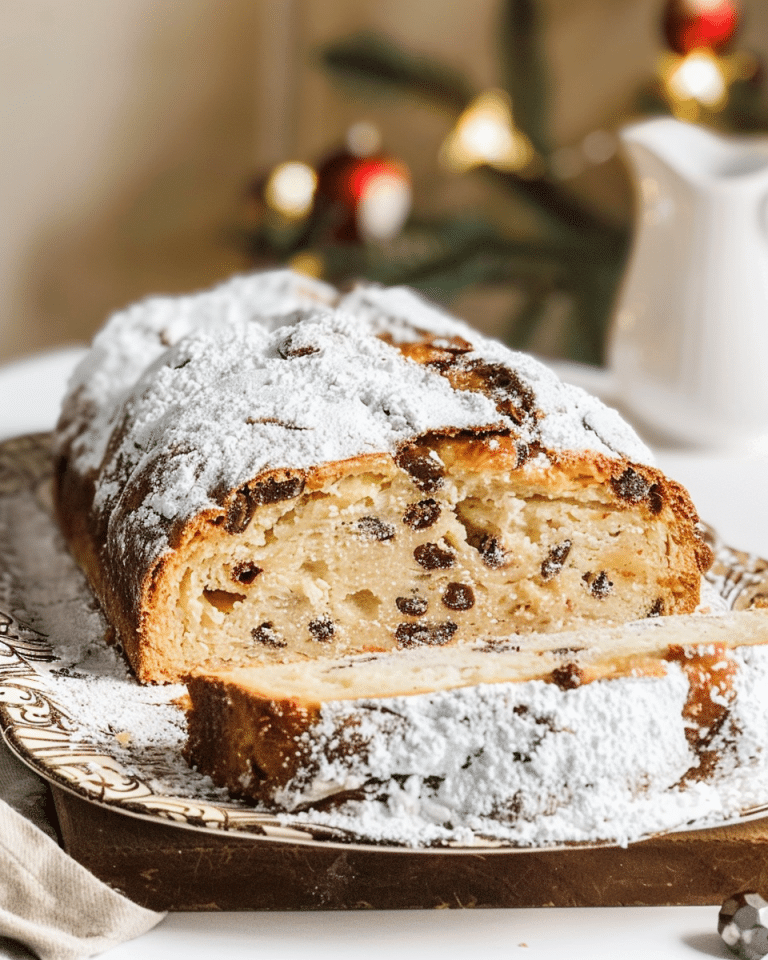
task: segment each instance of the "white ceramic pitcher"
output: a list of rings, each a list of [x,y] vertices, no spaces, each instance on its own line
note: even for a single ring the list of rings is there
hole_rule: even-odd
[[[618,301],[608,347],[608,360],[624,405],[644,423],[673,439],[708,446],[739,444],[768,436],[768,139],[725,138],[696,126],[665,117],[630,125],[620,133],[635,175],[638,205],[633,248]]]

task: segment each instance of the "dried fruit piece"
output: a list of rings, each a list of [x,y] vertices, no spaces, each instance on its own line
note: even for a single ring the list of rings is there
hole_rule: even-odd
[[[518,440],[515,445],[516,446],[517,462],[516,466],[519,467],[529,460],[532,454],[531,446],[528,444]]]
[[[441,646],[449,643],[458,628],[457,624],[450,621],[440,622],[408,622],[399,624],[395,633],[396,640],[401,648],[407,648],[428,645]]]
[[[397,607],[400,612],[409,616],[420,617],[426,613],[428,606],[428,599],[421,596],[415,595],[410,597],[397,597],[395,601]]]
[[[396,461],[399,467],[407,472],[417,487],[424,492],[433,492],[443,485],[444,466],[430,450],[416,447],[407,447],[398,454]]]
[[[379,541],[385,541],[393,539],[395,535],[395,527],[375,516],[366,516],[359,519],[356,524],[357,532],[368,539]]]
[[[463,357],[459,357],[457,362],[445,371],[440,370],[456,389],[473,390],[484,394],[493,400],[498,411],[518,424],[534,424],[536,417],[536,399],[534,391],[522,381],[516,372],[503,364],[476,359],[468,361]]]
[[[567,690],[574,689],[580,685],[582,681],[582,673],[578,665],[572,662],[569,662],[551,671],[551,681],[562,690]]]
[[[665,604],[663,598],[657,598],[656,600],[646,615],[647,618],[652,618],[661,616],[664,614]]]
[[[253,640],[270,648],[279,649],[287,646],[286,641],[279,637],[275,630],[271,621],[266,621],[251,630],[251,635]]]
[[[252,485],[245,485],[237,490],[227,508],[225,527],[228,532],[234,534],[243,532],[249,524],[255,509],[258,505],[273,503],[299,496],[304,488],[304,478],[298,475],[279,480],[273,477]]]
[[[243,561],[235,565],[231,574],[231,579],[235,582],[246,585],[250,585],[261,572],[263,572],[262,568],[249,561]]]
[[[659,513],[663,507],[664,501],[662,492],[658,483],[654,483],[645,478],[641,473],[631,467],[627,467],[621,475],[611,479],[611,486],[618,497],[632,504],[636,504],[644,500],[648,502],[649,508],[654,515]]]
[[[296,497],[304,490],[304,478],[298,474],[297,476],[290,476],[283,480],[278,480],[272,476],[258,483],[253,486],[254,500],[256,504],[269,504]]]
[[[620,476],[611,478],[611,486],[618,497],[631,503],[638,503],[647,498],[652,483],[631,467],[627,467]]]
[[[603,570],[596,574],[589,572],[582,577],[583,581],[587,584],[592,595],[597,599],[604,599],[609,595],[613,588],[614,584],[608,577],[607,573]]]
[[[455,564],[455,554],[453,550],[444,548],[437,544],[429,542],[418,546],[414,550],[414,557],[419,564],[424,568],[428,570],[449,568]]]
[[[542,579],[548,581],[559,575],[572,547],[572,541],[567,539],[551,547],[546,557],[542,562],[540,570]]]
[[[335,630],[334,624],[329,615],[324,615],[309,621],[308,628],[313,640],[320,642],[326,642],[330,641],[334,634]]]
[[[232,534],[244,532],[250,521],[256,505],[253,500],[252,493],[247,486],[237,491],[229,505],[227,511],[225,525],[227,532]]]
[[[451,582],[448,585],[442,597],[443,604],[450,609],[457,610],[467,610],[474,606],[475,600],[474,591],[470,585],[457,582]]]
[[[648,499],[649,507],[652,514],[656,515],[661,512],[664,504],[664,501],[661,489],[658,484],[653,484],[649,490]]]
[[[277,349],[280,356],[284,359],[291,359],[310,355],[319,352],[319,348],[310,344],[306,344],[302,346],[294,345],[294,340],[293,336],[289,335],[279,345]]]
[[[498,538],[490,535],[484,535],[480,540],[477,548],[481,556],[484,563],[491,568],[498,568],[504,565],[506,556],[502,546]]]
[[[413,529],[418,530],[425,529],[433,525],[439,517],[441,512],[441,507],[434,499],[428,498],[412,504],[408,505],[403,516],[403,522]]]

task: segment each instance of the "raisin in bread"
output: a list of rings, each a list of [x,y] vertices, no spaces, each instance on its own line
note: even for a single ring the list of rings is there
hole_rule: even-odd
[[[207,294],[150,300],[113,317],[72,379],[56,434],[56,503],[60,523],[139,679],[174,682],[199,665],[242,665],[471,642],[477,639],[692,612],[698,603],[701,575],[712,559],[687,492],[652,466],[649,452],[619,416],[577,388],[565,385],[545,366],[475,332],[404,289],[359,288],[345,295],[285,271],[238,278]]]
[[[612,628],[595,626],[561,634],[516,636],[506,643],[464,645],[427,652],[423,649],[230,670],[191,678],[187,760],[236,796],[365,835],[368,839],[420,843],[440,840],[470,842],[479,835],[529,843],[631,840],[703,817],[735,816],[756,799],[764,804],[768,779],[768,758],[764,734],[768,716],[768,611],[748,611],[708,616],[665,617]]]

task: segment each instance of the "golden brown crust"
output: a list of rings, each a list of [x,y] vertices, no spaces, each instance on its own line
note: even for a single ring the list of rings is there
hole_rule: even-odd
[[[251,697],[246,690],[222,682],[190,677],[187,684],[191,702],[196,707],[189,712],[188,739],[183,753],[188,762],[210,775],[215,782],[231,784],[230,791],[235,796],[253,795],[242,781],[242,769],[247,766],[251,782],[284,782],[291,778],[301,766],[300,735],[314,720],[318,712],[289,699],[278,701]],[[223,743],[227,744],[227,750],[220,749]]]

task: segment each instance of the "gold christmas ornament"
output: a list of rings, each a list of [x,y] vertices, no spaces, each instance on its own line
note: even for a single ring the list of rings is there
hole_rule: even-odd
[[[290,161],[279,164],[271,172],[264,187],[264,199],[270,208],[288,219],[299,219],[307,215],[312,210],[317,183],[317,174],[309,164],[296,161]]]
[[[735,81],[750,77],[755,71],[757,64],[753,54],[741,52],[728,55],[719,55],[709,48],[701,47],[683,55],[669,53],[662,56],[659,62],[657,73],[661,82],[664,95],[674,115],[680,120],[698,121],[704,112],[717,113],[724,109],[728,101],[730,87]]]
[[[454,127],[443,143],[439,154],[440,162],[449,170],[459,174],[479,166],[486,165],[508,171],[521,171],[531,163],[535,156],[535,150],[526,135],[515,126],[510,99],[503,90],[492,89],[482,93],[472,101],[459,117]]]

